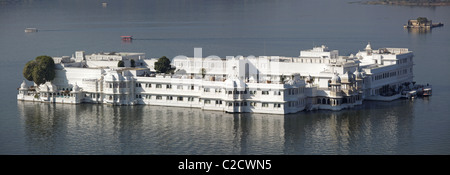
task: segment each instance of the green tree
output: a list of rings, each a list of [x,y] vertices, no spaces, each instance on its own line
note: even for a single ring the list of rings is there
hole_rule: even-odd
[[[28,62],[27,62],[23,70],[23,74],[24,78],[28,80],[29,81],[33,81],[33,71],[36,65],[36,60],[32,60]]]
[[[417,20],[419,24],[423,24],[427,22],[429,20],[425,17],[418,17]]]
[[[124,62],[121,60],[119,61],[117,66],[120,67],[125,67]]]
[[[155,70],[160,73],[166,73],[170,72],[171,68],[170,61],[166,56],[162,56],[164,57],[159,58],[157,62],[154,63]]]
[[[34,59],[36,60],[32,60],[28,62],[27,62],[23,70],[23,74],[24,78],[30,81],[34,81],[37,85],[44,84],[45,82],[53,80],[55,77],[55,64],[53,58],[49,56],[43,55],[44,56],[39,56]]]
[[[130,67],[135,67],[135,61],[136,60],[132,59],[130,61]]]

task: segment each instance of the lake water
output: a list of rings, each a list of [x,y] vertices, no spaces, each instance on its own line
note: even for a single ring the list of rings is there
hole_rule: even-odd
[[[414,7],[353,4],[349,1],[323,0],[180,0],[158,1],[136,0],[125,1],[113,0],[79,0],[75,1],[57,0],[40,1],[4,0],[0,2],[0,112],[0,154],[450,154],[450,69],[450,7]],[[148,57],[175,56],[180,55],[193,56],[195,47],[203,47],[203,56],[269,55],[298,56],[299,51],[323,44],[340,51],[340,55],[348,55],[364,49],[369,41],[373,48],[386,47],[404,47],[414,51],[414,78],[418,83],[433,84],[433,96],[413,100],[398,100],[391,102],[368,102],[355,108],[336,112],[328,111],[301,112],[289,115],[231,114],[186,108],[143,106],[115,106],[84,104],[76,105],[21,102],[16,101],[17,88],[23,80],[22,69],[25,63],[39,55],[70,56],[77,50],[83,50],[87,53],[117,51],[144,52]],[[446,25],[426,33],[404,30],[403,24],[421,15]],[[120,41],[120,35],[133,35],[135,39],[130,44]],[[24,33],[24,29],[30,27],[38,28],[38,33]],[[108,3],[106,7],[101,6],[103,1]]]

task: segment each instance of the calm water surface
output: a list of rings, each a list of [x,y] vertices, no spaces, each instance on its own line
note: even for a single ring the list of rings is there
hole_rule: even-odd
[[[0,1],[0,91],[0,154],[450,154],[450,118],[449,114],[450,84],[450,27],[446,26],[424,33],[405,30],[402,26],[409,19],[425,16],[434,21],[450,25],[450,7],[411,7],[350,4],[346,1],[324,0],[285,0],[279,1],[257,0],[216,0],[148,1],[140,0],[124,1],[114,0],[98,1],[94,0],[68,1],[62,0],[36,1]],[[340,51],[340,55],[348,55],[364,48],[369,41],[373,48],[386,47],[407,47],[415,53],[415,81],[433,84],[433,97],[411,101],[401,100],[390,102],[366,102],[356,108],[337,112],[325,111],[302,112],[288,115],[230,114],[186,108],[143,106],[114,106],[85,104],[77,105],[18,102],[16,98],[17,89],[23,79],[22,68],[27,61],[43,54],[54,56],[71,55],[79,49],[87,52],[116,51],[145,52],[148,57],[175,56],[180,55],[193,56],[193,47],[203,47],[203,56],[269,55],[298,56],[300,50],[323,44]],[[121,42],[119,35],[133,35],[135,39],[130,43]],[[38,28],[38,33],[23,33],[26,27]],[[108,2],[108,7],[102,7],[101,2]]]

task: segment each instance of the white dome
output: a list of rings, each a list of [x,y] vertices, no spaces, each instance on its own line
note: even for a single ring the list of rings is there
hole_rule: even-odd
[[[78,85],[76,83],[73,87],[73,91],[76,92],[78,92],[80,89]]]
[[[24,79],[23,82],[22,81],[20,89],[27,89],[26,83]]]
[[[331,84],[340,84],[341,83],[341,79],[338,74],[334,74],[334,75],[331,80]]]
[[[365,50],[372,50],[370,43],[371,42],[369,42],[366,47]]]

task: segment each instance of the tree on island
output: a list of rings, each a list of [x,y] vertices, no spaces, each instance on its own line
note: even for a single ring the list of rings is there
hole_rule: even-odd
[[[23,77],[29,81],[32,81],[38,85],[43,84],[48,81],[54,80],[55,76],[55,64],[53,58],[49,56],[43,55],[44,56],[39,56],[34,59],[36,60],[32,60],[26,63],[23,70]]]
[[[125,67],[124,62],[121,60],[119,61],[117,66],[120,67]]]
[[[417,20],[419,24],[423,24],[427,22],[429,20],[425,17],[418,17]]]
[[[160,73],[170,73],[171,69],[170,61],[171,62],[166,56],[162,56],[164,57],[159,58],[157,62],[154,63],[154,67],[157,72]]]

